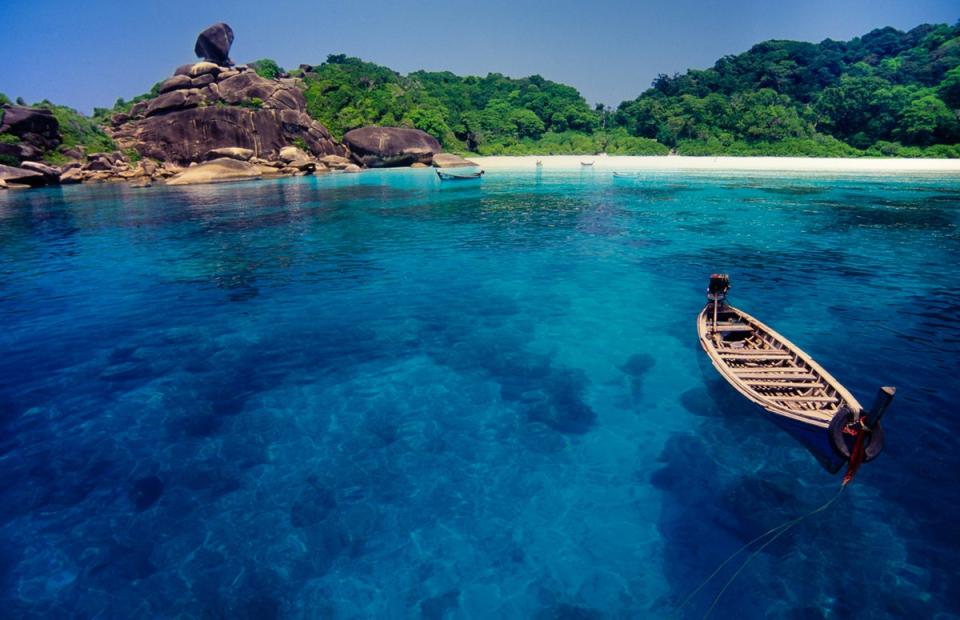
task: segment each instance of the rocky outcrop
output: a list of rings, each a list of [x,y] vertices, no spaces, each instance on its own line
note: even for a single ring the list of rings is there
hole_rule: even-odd
[[[11,156],[19,160],[28,160],[41,157],[43,153],[57,148],[61,143],[61,137],[59,123],[50,110],[43,108],[36,108],[4,104],[2,108],[2,121],[0,121],[0,133],[10,134],[19,138],[20,142],[16,144],[0,144],[0,154]]]
[[[433,156],[432,166],[439,168],[474,167],[479,165],[458,155],[447,153],[438,153]]]
[[[213,149],[207,153],[205,159],[211,160],[225,157],[242,161],[248,161],[254,156],[254,152],[250,149],[235,147],[224,147]]]
[[[283,148],[295,143],[305,147],[310,157],[329,155],[347,156],[346,149],[334,141],[325,127],[306,114],[306,100],[293,79],[266,80],[244,65],[229,69],[204,62],[192,66],[162,83],[159,97],[134,105],[127,118],[121,119],[109,133],[122,149],[134,148],[141,156],[179,164],[201,161],[214,149],[235,147],[252,151],[252,157],[275,160]]]
[[[227,24],[215,24],[199,35],[195,50],[203,61],[180,67],[159,86],[157,96],[136,102],[129,110],[114,114],[106,131],[118,145],[118,152],[89,154],[81,147],[59,150],[73,160],[60,168],[33,161],[18,167],[2,166],[0,177],[10,188],[65,183],[125,182],[142,188],[163,181],[176,185],[304,174],[333,170],[358,171],[347,148],[335,141],[324,126],[306,114],[306,102],[298,80],[287,77],[273,80],[263,78],[246,65],[234,66],[228,57],[234,34]],[[0,155],[12,155],[17,161],[38,160],[61,145],[58,121],[49,110],[6,105],[0,129],[22,139],[0,142]]]
[[[336,155],[328,155],[318,158],[318,161],[328,168],[336,170],[343,170],[350,166],[355,166],[355,164],[347,157]]]
[[[61,172],[60,169],[39,162],[25,161],[20,164],[20,168],[34,172],[40,173],[44,177],[46,185],[58,185]]]
[[[72,168],[65,171],[60,175],[59,181],[60,185],[81,183],[84,179],[85,175],[83,170],[77,166],[76,168]]]
[[[230,49],[234,40],[234,34],[230,26],[224,23],[217,23],[207,28],[198,36],[195,46],[195,54],[201,58],[221,66],[230,66],[234,64],[229,58]]]
[[[420,130],[407,128],[369,126],[349,131],[344,136],[344,141],[357,161],[368,167],[384,167],[409,166],[416,162],[431,164],[434,155],[442,150],[438,141],[427,133]]]
[[[261,177],[262,173],[258,165],[251,163],[229,158],[221,158],[190,167],[166,181],[167,185],[185,185],[256,179]]]
[[[295,146],[288,146],[281,149],[278,155],[278,159],[283,162],[288,164],[296,161],[309,159],[308,158],[307,154],[299,148]]]
[[[42,173],[32,170],[0,164],[0,179],[11,185],[24,185],[34,187],[40,187],[48,184],[48,181]]]

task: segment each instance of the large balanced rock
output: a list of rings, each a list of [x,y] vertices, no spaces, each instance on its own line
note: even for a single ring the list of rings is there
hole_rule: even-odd
[[[166,185],[185,185],[255,179],[259,178],[263,175],[257,165],[229,158],[221,158],[190,167],[166,181]]]
[[[198,36],[195,46],[195,54],[199,57],[218,65],[227,66],[232,66],[233,62],[229,58],[230,49],[234,40],[234,34],[230,26],[224,23],[217,23],[207,28]]]
[[[160,84],[159,96],[133,104],[126,116],[114,119],[110,135],[122,150],[134,149],[143,157],[179,166],[221,157],[242,160],[275,161],[285,146],[299,144],[306,152],[279,168],[303,172],[316,167],[315,159],[326,155],[349,156],[347,149],[335,141],[325,127],[306,114],[306,101],[300,85],[296,79],[265,79],[246,65],[233,66],[228,57],[233,34],[228,25],[216,24],[198,36],[196,52],[206,60],[177,68],[174,75]],[[166,165],[156,172],[161,177],[170,169]]]
[[[385,167],[408,166],[416,162],[431,164],[434,155],[442,150],[438,141],[424,131],[407,128],[369,126],[348,131],[344,136],[344,141],[355,157],[367,167]]]

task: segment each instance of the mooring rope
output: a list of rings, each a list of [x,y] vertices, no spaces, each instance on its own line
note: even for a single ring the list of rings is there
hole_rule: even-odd
[[[749,555],[743,563],[726,582],[720,591],[715,597],[703,618],[705,620],[709,617],[725,592],[755,556],[794,526],[809,517],[825,510],[839,497],[847,485],[844,483],[833,497],[822,505],[800,516],[787,521],[758,536],[740,547],[726,559],[692,592],[686,598],[677,609],[678,615],[693,598],[700,591],[728,564],[743,551],[755,543],[769,536],[774,535]]]

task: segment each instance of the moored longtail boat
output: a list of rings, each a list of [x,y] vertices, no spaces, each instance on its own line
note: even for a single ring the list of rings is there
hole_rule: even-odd
[[[478,171],[476,169],[469,172],[458,173],[437,169],[436,172],[440,180],[463,180],[478,179],[482,177],[484,173],[482,169]]]
[[[883,448],[884,434],[879,421],[896,392],[894,387],[881,387],[873,407],[867,412],[846,388],[798,347],[771,328],[750,315],[725,303],[730,281],[726,274],[711,275],[707,296],[708,301],[698,318],[698,331],[700,342],[716,370],[741,394],[770,413],[774,421],[801,442],[830,473],[837,473],[845,463],[850,463],[845,482],[852,478],[860,464],[874,459]]]

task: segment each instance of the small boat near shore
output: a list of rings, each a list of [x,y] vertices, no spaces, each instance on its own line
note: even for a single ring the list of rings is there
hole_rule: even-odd
[[[861,463],[877,458],[883,447],[884,435],[880,420],[896,390],[892,387],[882,387],[872,408],[866,411],[851,393],[807,354],[776,331],[745,312],[725,303],[730,281],[726,274],[713,274],[711,278],[707,296],[708,302],[698,316],[697,325],[700,344],[721,376],[745,397],[771,414],[774,421],[801,442],[830,473],[836,473],[848,462],[849,467],[845,482],[849,481]]]
[[[587,162],[581,161],[581,166],[588,167],[593,166],[594,164],[594,162]]]
[[[441,181],[456,180],[467,180],[480,179],[484,174],[484,170],[472,170],[469,172],[465,172],[459,173],[446,170],[437,169],[436,172]]]

